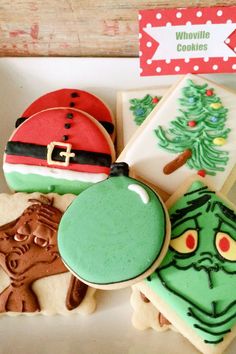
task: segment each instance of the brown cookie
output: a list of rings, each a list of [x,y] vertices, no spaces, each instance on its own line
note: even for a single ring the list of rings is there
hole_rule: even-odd
[[[39,313],[46,314],[65,313],[78,308],[78,312],[91,312],[95,309],[94,290],[90,289],[84,284],[76,279],[68,271],[61,260],[58,250],[57,241],[57,236],[58,226],[64,211],[75,197],[71,194],[61,196],[54,194],[43,195],[39,193],[26,194],[24,193],[17,193],[12,195],[4,194],[0,194],[0,287],[0,313],[28,313]]]

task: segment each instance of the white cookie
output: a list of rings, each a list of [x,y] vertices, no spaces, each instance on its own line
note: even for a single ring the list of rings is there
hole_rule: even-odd
[[[117,93],[117,112],[116,116],[117,124],[117,153],[119,154],[127,144],[129,140],[149,114],[156,105],[167,91],[167,87],[159,87],[155,88],[151,88],[134,90],[121,91]]]
[[[136,285],[132,285],[132,292],[130,300],[131,301],[131,305],[134,311],[132,317],[132,323],[135,328],[140,330],[144,330],[150,328],[151,328],[159,332],[162,332],[171,329],[176,330],[171,324],[144,295],[139,290]]]
[[[236,93],[207,80],[195,75],[188,74],[172,87],[133,136],[117,160],[127,162],[136,175],[158,186],[170,194],[174,192],[187,177],[197,173],[201,176],[207,176],[210,182],[214,183],[216,188],[226,194],[235,180],[236,146],[235,138],[236,130]]]

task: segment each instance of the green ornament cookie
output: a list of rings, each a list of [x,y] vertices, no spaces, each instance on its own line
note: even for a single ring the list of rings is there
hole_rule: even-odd
[[[168,215],[162,202],[156,193],[146,185],[128,176],[128,165],[124,163],[117,163],[112,166],[110,176],[107,180],[96,184],[80,194],[69,207],[62,218],[59,228],[58,237],[59,251],[65,264],[76,276],[92,286],[104,289],[114,289],[128,286],[150,275],[157,267],[165,255],[169,244],[170,236],[170,225]]]

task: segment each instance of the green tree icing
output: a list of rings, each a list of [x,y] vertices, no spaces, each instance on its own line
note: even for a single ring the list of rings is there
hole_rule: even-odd
[[[170,128],[165,130],[161,125],[154,131],[159,141],[159,146],[172,153],[182,153],[187,150],[191,150],[192,155],[187,159],[186,163],[189,168],[197,170],[205,170],[208,175],[215,175],[217,171],[224,171],[226,165],[229,159],[227,151],[223,151],[222,147],[216,144],[214,139],[221,138],[224,144],[231,129],[225,128],[227,117],[228,109],[223,106],[221,100],[207,84],[201,85],[196,85],[192,80],[188,80],[188,85],[181,90],[183,95],[179,100],[181,108],[179,110],[180,113],[175,120],[170,121]]]
[[[133,113],[134,120],[137,126],[141,125],[146,118],[154,108],[161,98],[162,97],[152,96],[150,94],[146,94],[142,99],[134,98],[129,100],[130,104],[130,109]]]

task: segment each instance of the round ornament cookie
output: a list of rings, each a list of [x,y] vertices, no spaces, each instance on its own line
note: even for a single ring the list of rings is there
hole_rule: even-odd
[[[82,90],[74,89],[60,89],[46,94],[40,97],[33,102],[23,113],[21,117],[17,120],[16,125],[17,126],[23,122],[24,120],[37,113],[43,110],[51,108],[62,107],[69,107],[81,110],[89,114],[99,121],[100,125],[101,123],[107,131],[113,138],[115,137],[114,130],[114,120],[113,115],[111,111],[107,105],[100,99],[96,96],[88,92]]]
[[[59,251],[65,265],[73,272],[75,276],[94,287],[104,289],[114,289],[126,287],[150,275],[157,267],[163,258],[168,248],[170,237],[170,227],[169,218],[164,205],[157,194],[146,185],[128,176],[128,165],[124,163],[116,163],[112,165],[109,178],[91,187],[82,193],[74,201],[67,210],[60,223],[58,237]]]
[[[39,112],[23,122],[14,132],[8,142],[6,147],[3,167],[6,180],[10,188],[16,191],[29,192],[37,191],[43,193],[54,192],[60,194],[64,194],[69,193],[78,194],[92,184],[100,181],[106,178],[109,174],[111,162],[115,159],[115,155],[113,143],[109,135],[103,127],[93,118],[84,112],[69,108],[55,108]]]

